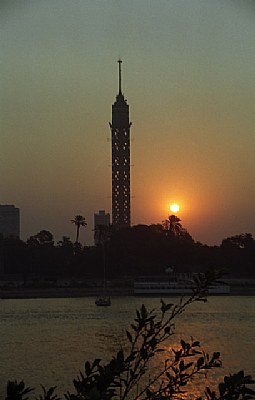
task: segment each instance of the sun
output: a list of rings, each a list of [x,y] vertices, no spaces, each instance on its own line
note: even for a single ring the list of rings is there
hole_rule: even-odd
[[[169,210],[175,213],[179,212],[180,208],[179,204],[174,203],[172,204],[171,204],[169,208],[171,209]]]

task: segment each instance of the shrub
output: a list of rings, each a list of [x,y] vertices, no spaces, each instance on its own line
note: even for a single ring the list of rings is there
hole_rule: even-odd
[[[181,339],[179,348],[171,349],[165,346],[174,334],[174,322],[176,317],[184,312],[187,307],[196,301],[206,301],[208,287],[220,277],[216,272],[208,272],[207,274],[196,277],[196,285],[191,296],[187,298],[181,298],[177,304],[168,304],[161,300],[160,311],[152,310],[148,311],[144,304],[136,313],[136,317],[126,333],[128,350],[120,349],[110,361],[104,365],[99,357],[92,362],[86,361],[84,371],[73,381],[74,393],[67,392],[64,396],[66,400],[113,400],[117,399],[148,400],[180,399],[189,392],[188,384],[195,384],[196,377],[204,377],[210,370],[221,366],[220,352],[215,352],[211,355],[207,354],[200,346],[200,342],[191,338],[188,343]],[[217,392],[206,386],[203,397],[196,398],[199,400],[203,398],[209,400],[236,400],[240,399],[247,400],[255,398],[255,392],[248,385],[255,383],[250,376],[245,376],[244,371],[224,377],[224,381],[219,383]],[[7,386],[7,395],[6,400],[28,400],[27,394],[32,393],[32,388],[26,388],[23,382],[9,382]],[[147,373],[152,362],[159,352],[164,354],[164,365],[151,376]],[[37,400],[61,400],[55,393],[55,386],[47,391],[42,385],[43,393]]]

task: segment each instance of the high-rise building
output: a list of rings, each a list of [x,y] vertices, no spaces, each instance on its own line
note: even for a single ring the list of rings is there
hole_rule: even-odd
[[[122,61],[118,59],[119,69],[119,90],[115,102],[112,106],[112,122],[110,123],[111,131],[112,155],[112,225],[118,229],[125,227],[129,227],[131,223],[130,208],[130,131],[131,123],[129,120],[129,106],[126,101],[122,92],[121,81],[121,65]]]
[[[100,225],[109,226],[110,224],[110,214],[105,212],[105,210],[99,210],[99,212],[94,214],[94,229],[95,227]]]
[[[1,234],[5,237],[14,237],[18,238],[20,234],[20,217],[19,208],[17,208],[13,205],[0,205],[0,234]]]
[[[109,213],[105,213],[105,210],[99,210],[99,213],[95,213],[94,216],[94,239],[95,245],[96,245],[100,244],[100,240],[101,240],[100,236],[102,235],[102,230],[101,228],[105,226],[108,227],[109,227],[110,223],[110,215]]]

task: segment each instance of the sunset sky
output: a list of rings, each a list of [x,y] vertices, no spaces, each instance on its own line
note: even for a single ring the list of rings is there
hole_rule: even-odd
[[[209,244],[220,244],[223,238],[244,232],[255,233],[255,4],[253,0],[7,0],[0,0],[1,43],[0,86],[1,91],[0,204],[14,204],[21,209],[21,238],[25,240],[43,229],[50,230],[58,241],[64,235],[75,239],[75,229],[70,220],[79,213],[87,218],[88,227],[81,232],[81,242],[92,244],[93,214],[102,208],[111,213],[111,162],[110,133],[111,107],[118,90],[118,57],[123,59],[123,90],[130,106],[132,170],[131,175],[131,202],[132,224],[159,223],[169,215],[169,203],[180,203],[179,218],[195,240]]]

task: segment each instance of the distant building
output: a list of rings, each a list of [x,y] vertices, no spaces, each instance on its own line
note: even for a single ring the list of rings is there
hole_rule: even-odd
[[[130,209],[130,131],[131,123],[129,120],[129,106],[122,92],[121,83],[121,60],[119,60],[119,91],[116,97],[116,101],[112,106],[112,121],[110,124],[111,129],[112,151],[112,226],[118,229],[126,227],[130,227],[131,222]]]
[[[105,212],[105,210],[99,210],[99,213],[95,213],[94,216],[94,227],[96,227],[98,225],[104,225],[109,226],[110,222],[110,214]]]
[[[100,243],[100,239],[99,235],[100,235],[98,227],[106,226],[107,228],[110,224],[110,215],[109,213],[105,213],[105,210],[99,210],[99,213],[95,213],[94,216],[94,239],[95,245],[98,245]]]
[[[1,234],[5,237],[14,237],[19,238],[20,234],[20,210],[13,205],[0,205],[0,234]]]

